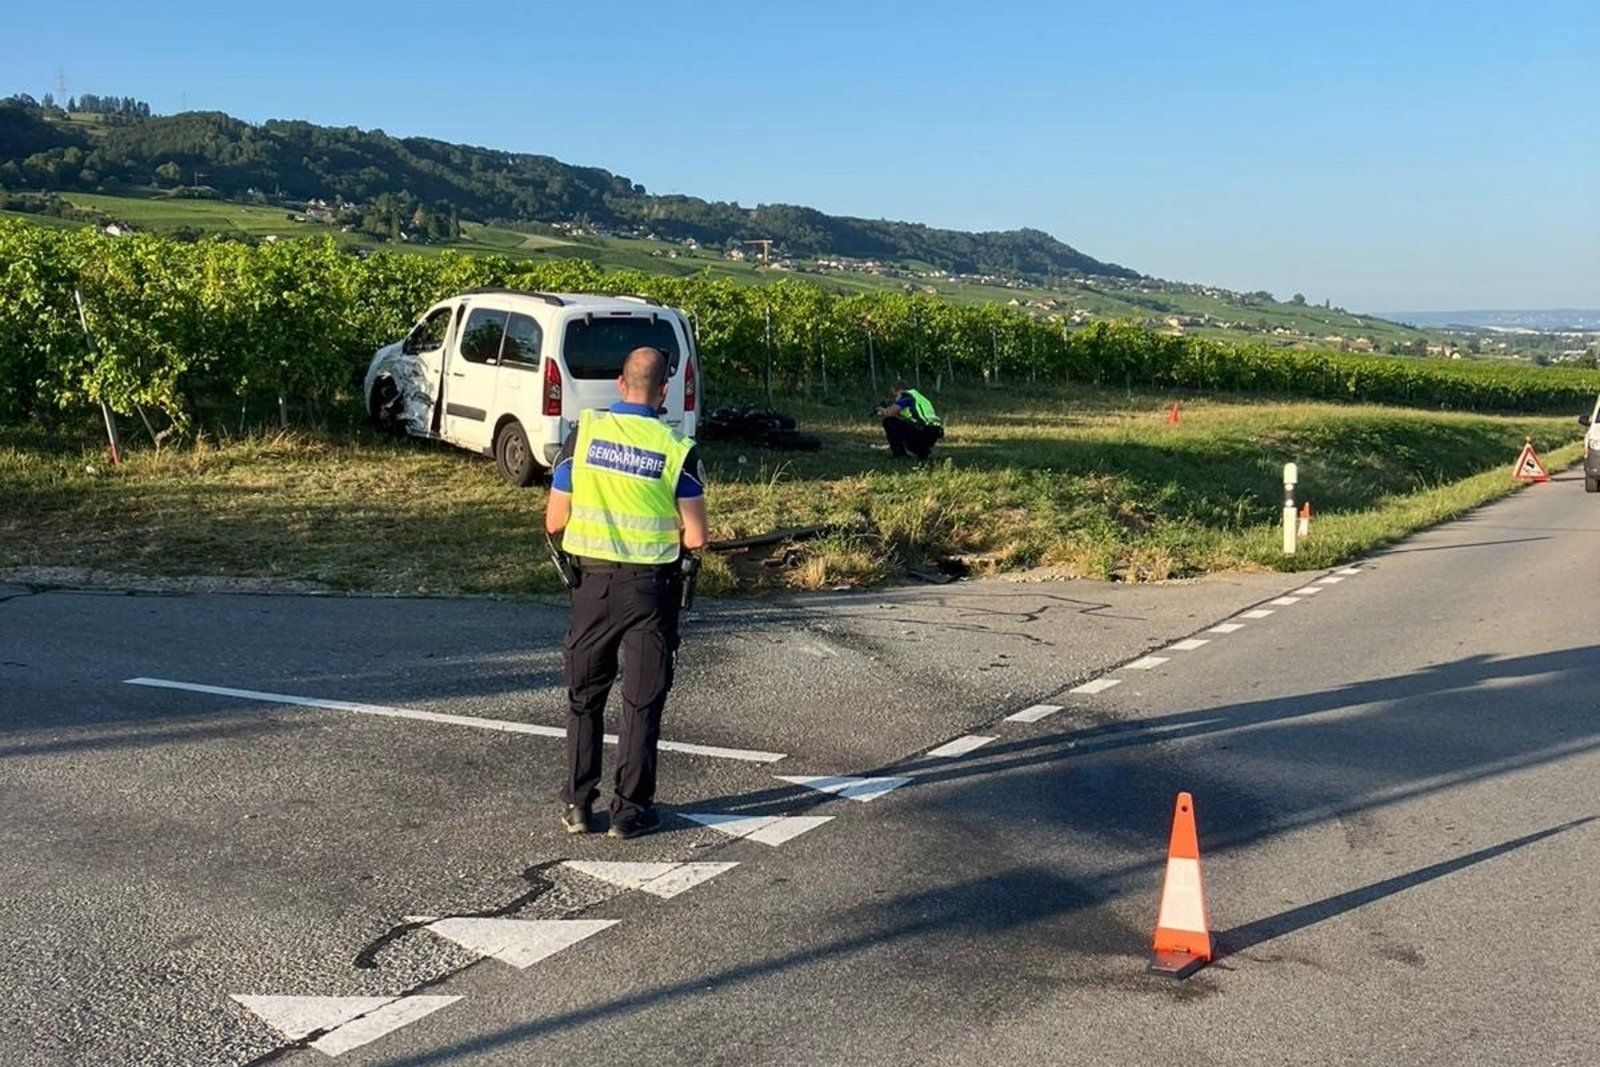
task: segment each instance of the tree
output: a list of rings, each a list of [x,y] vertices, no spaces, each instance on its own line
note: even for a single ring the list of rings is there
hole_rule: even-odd
[[[180,184],[182,179],[182,172],[180,167],[170,160],[159,165],[154,172],[158,183],[168,187],[174,187]]]
[[[1303,306],[1307,303],[1304,294],[1296,292],[1291,298],[1290,303],[1295,306]]]

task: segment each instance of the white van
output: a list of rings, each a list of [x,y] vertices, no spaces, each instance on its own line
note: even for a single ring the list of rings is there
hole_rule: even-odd
[[[583,409],[605,408],[618,399],[616,381],[627,353],[641,346],[653,346],[668,355],[670,374],[664,421],[689,437],[695,436],[701,390],[700,367],[689,316],[644,297],[537,293],[485,288],[459,294],[428,309],[405,339],[377,350],[363,382],[369,414],[380,427],[438,439],[494,457],[506,482],[521,486],[531,483],[541,467],[549,469]]]
[[[1584,478],[1585,490],[1591,493],[1600,492],[1600,397],[1597,397],[1595,404],[1589,415],[1580,415],[1577,422],[1586,429],[1584,441]]]

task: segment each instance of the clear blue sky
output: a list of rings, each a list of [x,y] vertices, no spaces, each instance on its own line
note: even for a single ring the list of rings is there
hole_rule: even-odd
[[[217,108],[250,120],[290,117],[543,153],[620,172],[656,191],[744,202],[793,202],[834,212],[976,229],[1038,226],[1088,253],[1164,277],[1326,299],[1358,310],[1600,306],[1600,2],[1309,3],[1202,0],[1186,3],[906,3],[454,4],[391,2],[149,5],[82,0],[67,7],[13,4],[0,45],[0,91],[49,92],[63,73],[69,90],[138,96],[162,111]]]

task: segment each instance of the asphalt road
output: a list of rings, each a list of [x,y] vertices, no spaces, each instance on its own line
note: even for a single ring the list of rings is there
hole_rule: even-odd
[[[320,1063],[333,1051],[348,1063],[970,1063],[1592,1063],[1600,819],[1596,659],[1585,619],[1600,507],[1567,475],[1337,574],[1240,576],[1160,587],[978,583],[876,594],[711,605],[691,626],[664,737],[714,749],[663,754],[666,831],[635,842],[565,837],[554,820],[561,742],[537,731],[560,724],[557,608],[482,602],[0,591],[0,1025],[7,1063]],[[1174,793],[1194,793],[1219,960],[1182,984],[1144,975]],[[874,800],[830,796],[778,776],[880,777]],[[621,887],[615,862],[659,862],[647,890]],[[966,736],[992,738],[962,755],[934,754]]]

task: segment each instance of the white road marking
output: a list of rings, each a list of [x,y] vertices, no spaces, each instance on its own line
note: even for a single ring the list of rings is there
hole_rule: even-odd
[[[1036,722],[1062,710],[1061,706],[1045,704],[1039,704],[1024,709],[1006,717],[1005,721],[1029,723]]]
[[[771,846],[778,846],[831,820],[833,816],[744,816],[714,813],[685,813],[684,817],[732,837],[753,840]]]
[[[913,780],[907,777],[794,776],[774,776],[781,780],[860,802],[870,802]]]
[[[1092,695],[1099,693],[1121,684],[1121,680],[1114,678],[1101,678],[1082,684],[1068,691],[1074,694]]]
[[[427,923],[426,929],[483,956],[491,956],[521,970],[616,924],[620,920],[526,920],[497,918],[406,916],[406,921]]]
[[[1164,651],[1193,651],[1209,643],[1209,639],[1195,638],[1189,638],[1177,642],[1167,647]]]
[[[1260,608],[1242,613],[1239,617],[1247,619],[1263,619],[1275,613],[1272,609]]]
[[[968,735],[956,739],[927,752],[925,756],[940,758],[952,758],[967,754],[997,739],[995,736]]]
[[[565,738],[565,729],[546,725],[425,711],[380,705],[322,699],[140,677],[123,680],[125,684],[185,691],[264,702],[351,712],[370,715],[553,738]],[[659,750],[760,763],[772,763],[786,758],[783,753],[741,749],[662,740],[659,744]],[[617,745],[617,735],[607,733],[604,738],[606,744]]]
[[[1313,585],[1291,591],[1293,596],[1309,596],[1317,594],[1324,590],[1319,586]]]
[[[1336,572],[1337,574],[1345,576],[1354,576],[1363,572],[1360,568],[1351,567],[1342,569]]]
[[[1319,579],[1316,584],[1321,585],[1330,585],[1337,584],[1345,580],[1345,577],[1337,574],[1332,574]]]
[[[644,891],[665,899],[675,896],[737,866],[736,862],[629,862],[565,861],[564,866],[589,876],[624,888]]]
[[[459,1000],[458,996],[363,997],[323,996],[268,996],[235,994],[230,997],[291,1041],[297,1041],[320,1031],[328,1031],[311,1043],[312,1047],[334,1058]]]
[[[1296,604],[1300,602],[1299,598],[1291,596],[1283,596],[1268,602],[1276,606],[1287,606]]]
[[[1148,655],[1125,665],[1125,669],[1138,670],[1149,670],[1169,661],[1168,657]]]
[[[1208,629],[1204,632],[1224,635],[1233,633],[1244,628],[1244,624],[1240,623],[1227,623],[1225,622]]]

